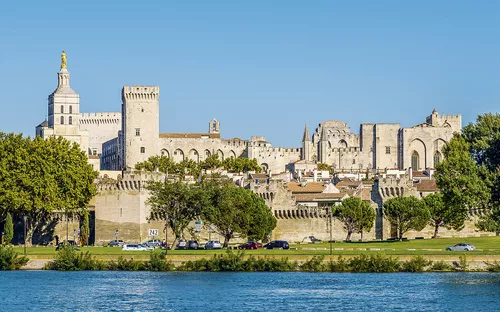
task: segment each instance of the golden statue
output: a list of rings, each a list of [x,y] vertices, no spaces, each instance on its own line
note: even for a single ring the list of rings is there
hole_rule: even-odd
[[[63,49],[61,56],[61,69],[66,69],[66,65],[67,57],[65,52]]]

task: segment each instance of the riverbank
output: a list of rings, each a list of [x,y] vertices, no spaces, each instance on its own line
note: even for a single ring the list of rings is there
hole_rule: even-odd
[[[488,264],[492,265],[496,263],[500,263],[500,255],[474,255],[470,254],[464,255],[426,255],[421,257],[427,261],[434,263],[443,263],[455,270],[460,271],[460,262],[465,259],[468,271],[487,272]],[[285,257],[278,255],[256,256],[244,254],[241,260],[247,260],[252,257],[257,259],[276,260],[286,259],[292,263],[296,263],[300,266],[315,259],[321,259],[321,263],[324,265],[331,263],[338,263],[339,257],[344,261],[348,261],[360,257],[355,255],[312,256],[304,255],[289,255]],[[221,257],[221,254],[213,254],[211,255],[166,255],[165,260],[173,265],[173,267],[178,268],[187,262],[208,261],[215,256]],[[48,264],[55,260],[53,257],[36,256],[32,259],[31,255],[28,263],[20,269],[23,270],[45,270]],[[96,255],[92,257],[97,260],[106,262],[117,261],[121,259],[145,262],[149,260],[150,255],[121,256],[111,255]],[[382,254],[377,254],[392,258],[402,264],[411,261],[416,257],[407,255],[395,257]]]

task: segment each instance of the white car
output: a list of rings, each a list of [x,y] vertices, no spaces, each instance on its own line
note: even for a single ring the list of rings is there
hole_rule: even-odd
[[[205,244],[204,249],[222,249],[222,246],[220,242],[218,241],[210,241]]]
[[[139,244],[125,244],[127,245],[123,245],[122,250],[127,251],[144,251],[153,250],[153,248],[145,245]]]

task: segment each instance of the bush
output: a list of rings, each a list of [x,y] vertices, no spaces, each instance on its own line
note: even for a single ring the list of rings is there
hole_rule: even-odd
[[[8,246],[6,247],[0,246],[0,270],[16,270],[27,264],[29,260],[28,258],[24,256],[20,256],[15,252],[13,248]]]
[[[432,264],[430,269],[433,271],[451,271],[454,269],[452,265],[443,261],[437,261],[439,262],[435,262]]]
[[[55,260],[51,262],[46,265],[46,269],[54,270],[67,271],[95,270],[102,270],[106,267],[104,261],[94,259],[89,252],[84,253],[75,251],[73,247],[69,245],[65,245],[57,252]]]
[[[277,259],[265,257],[263,258],[256,258],[252,256],[245,260],[244,259],[244,252],[242,251],[234,253],[233,251],[227,250],[226,254],[220,255],[215,255],[209,259],[202,259],[191,261],[187,261],[177,268],[178,270],[185,271],[209,271],[213,272],[226,271],[247,271],[254,272],[258,271],[277,272],[295,271],[297,268],[297,263],[288,261],[288,258]]]
[[[145,265],[143,261],[138,261],[133,259],[133,258],[128,260],[120,256],[116,262],[112,260],[107,263],[106,267],[108,270],[112,270],[133,271],[140,271],[145,270]]]
[[[347,272],[350,270],[348,262],[345,260],[340,256],[339,256],[337,261],[333,261],[331,260],[325,265],[325,269],[326,271],[335,272]]]
[[[407,272],[422,272],[426,269],[425,268],[432,264],[432,261],[427,260],[422,256],[419,255],[410,259],[409,261],[403,263],[401,269],[402,271]]]
[[[160,254],[152,252],[150,252],[150,260],[144,263],[145,270],[152,271],[171,271],[175,269],[174,265],[169,261],[166,261],[166,259],[165,255]]]
[[[305,262],[300,266],[300,270],[302,271],[313,272],[320,272],[325,270],[325,265],[323,264],[324,256],[313,256],[311,259]]]
[[[494,263],[483,262],[485,263],[487,267],[487,271],[491,272],[495,272],[496,273],[500,272],[500,263],[497,261],[492,262]]]
[[[363,254],[358,257],[354,257],[348,261],[351,272],[370,272],[377,273],[396,272],[400,270],[400,264],[397,258],[393,258],[382,254],[372,255],[368,256]]]
[[[459,255],[459,260],[458,262],[454,261],[453,263],[455,266],[455,270],[460,271],[464,271],[464,272],[468,270],[468,263],[467,259],[465,255],[461,255],[460,257]]]

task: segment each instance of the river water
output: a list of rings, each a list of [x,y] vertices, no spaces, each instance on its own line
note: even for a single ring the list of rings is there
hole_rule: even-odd
[[[0,272],[0,311],[190,311],[398,311],[500,311],[500,274],[480,273],[404,273],[382,274],[328,273],[207,273],[173,272],[164,273],[95,271],[77,272],[33,271]]]

